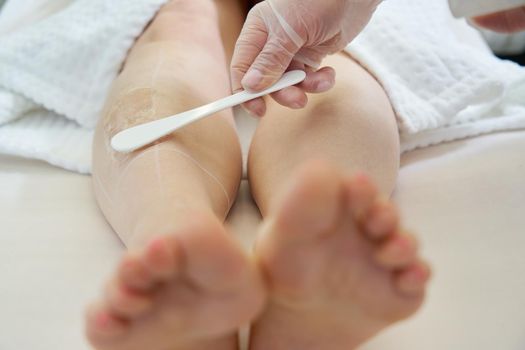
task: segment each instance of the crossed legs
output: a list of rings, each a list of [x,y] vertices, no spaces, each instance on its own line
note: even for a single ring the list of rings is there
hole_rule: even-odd
[[[253,194],[265,219],[253,258],[247,257],[221,225],[236,195],[241,175],[241,156],[231,111],[226,111],[188,127],[128,156],[111,152],[109,140],[116,133],[131,126],[176,113],[229,94],[227,61],[243,21],[243,3],[235,0],[173,0],[165,5],[132,49],[121,74],[115,82],[96,131],[94,147],[94,187],[101,210],[129,249],[101,297],[88,311],[87,330],[89,339],[99,349],[150,350],[236,349],[236,329],[255,320],[252,332],[251,349],[348,349],[360,343],[389,324],[413,313],[421,302],[428,269],[417,258],[414,240],[399,229],[397,213],[390,203],[379,199],[379,192],[389,194],[395,181],[399,154],[395,120],[387,97],[374,79],[350,59],[340,54],[329,59],[341,77],[336,90],[313,98],[307,110],[291,112],[273,104],[255,135],[250,156],[249,171]],[[358,170],[367,172],[379,186],[379,191],[365,175],[352,175]]]

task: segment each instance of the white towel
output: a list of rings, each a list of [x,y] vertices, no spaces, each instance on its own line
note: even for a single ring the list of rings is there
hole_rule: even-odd
[[[446,0],[398,0],[383,2],[368,27],[346,50],[374,74],[382,84],[389,96],[397,116],[401,135],[403,151],[451,140],[501,130],[525,128],[525,69],[513,63],[496,58],[482,42],[481,36],[463,20],[453,19]]]
[[[23,156],[37,158],[68,169],[86,173],[90,171],[92,129],[98,118],[111,82],[115,77],[132,43],[165,0],[77,0],[44,18],[39,17],[30,24],[1,35],[2,20],[0,16],[0,124],[0,151]],[[447,9],[446,0],[398,0],[384,2],[365,31],[346,49],[375,75],[387,91],[397,115],[404,151],[459,138],[500,130],[525,128],[525,70],[513,64],[496,59],[481,42],[479,35],[463,21],[454,20]],[[52,0],[24,0],[43,2]]]
[[[166,0],[62,0],[62,6],[57,6],[57,0],[11,0],[5,5],[11,15],[0,16],[0,126],[0,152],[45,160],[52,164],[83,173],[89,173],[91,166],[91,146],[93,129],[100,114],[111,84],[117,75],[129,49],[151,19]],[[19,24],[11,18],[20,13]]]

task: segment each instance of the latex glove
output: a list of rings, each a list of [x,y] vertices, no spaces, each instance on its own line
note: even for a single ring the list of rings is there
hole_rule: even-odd
[[[296,109],[305,107],[307,100],[306,93],[320,93],[331,89],[335,83],[335,71],[329,67],[318,69],[324,57],[342,50],[359,34],[369,21],[380,0],[268,0],[258,4],[250,11],[237,43],[232,60],[231,69],[232,87],[234,91],[245,89],[253,91],[260,91],[274,84],[287,70],[298,69],[307,70],[307,78],[302,84],[285,89],[272,95],[278,103]],[[246,103],[244,107],[254,114],[261,116],[265,114],[266,108],[263,98]]]
[[[512,33],[521,31],[525,31],[525,7],[518,8],[493,14],[482,16],[474,18],[474,22],[478,25],[485,28],[498,32],[503,33]]]

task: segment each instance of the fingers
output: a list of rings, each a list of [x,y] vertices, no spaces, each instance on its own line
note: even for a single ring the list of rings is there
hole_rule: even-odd
[[[300,84],[300,86],[305,92],[310,93],[323,93],[328,91],[333,88],[335,84],[336,74],[335,70],[331,67],[324,67],[319,70],[315,71],[307,72],[307,77],[305,81]]]
[[[330,67],[324,67],[317,71],[313,71],[309,70],[304,67],[300,67],[294,62],[290,65],[290,70],[297,69],[307,70],[307,77],[304,82],[296,86],[287,88],[272,94],[271,97],[279,104],[292,109],[302,109],[307,105],[308,101],[307,93],[323,93],[328,91],[334,87],[336,74],[334,69]],[[248,102],[243,105],[246,110],[254,116],[261,117],[266,113],[266,105],[263,98],[259,98]]]
[[[232,88],[235,93],[243,89],[254,90],[262,90],[272,85],[279,79],[288,67],[294,54],[288,54],[289,57],[284,58],[280,53],[273,54],[272,52],[276,50],[282,50],[278,44],[279,40],[271,37],[267,24],[264,19],[265,14],[260,4],[251,10],[240,34],[233,56],[231,66],[231,72]],[[258,117],[262,117],[266,112],[266,105],[263,98],[259,98],[248,102],[242,106],[251,114]],[[275,61],[281,62],[279,66],[268,69],[264,67],[268,66],[272,66]],[[263,73],[269,75],[269,77],[263,77]]]
[[[305,107],[308,102],[308,98],[304,90],[297,86],[293,86],[284,89],[272,94],[271,97],[278,103],[284,106],[288,107],[292,109],[301,109]]]
[[[288,88],[272,94],[272,96],[276,102],[286,107],[294,109],[300,109],[305,107],[308,102],[308,99],[306,93],[323,93],[328,91],[334,87],[335,83],[335,70],[330,67],[325,67],[317,71],[313,71],[306,69],[307,73],[307,77],[304,82],[296,86]],[[300,69],[300,68],[291,68],[294,69]],[[305,67],[301,68],[305,70]]]
[[[488,15],[477,17],[473,19],[476,24],[480,26],[497,32],[504,33],[512,33],[521,31],[525,30],[525,5],[523,7]]]
[[[246,20],[236,44],[231,63],[231,72],[232,88],[234,92],[240,91],[243,88],[242,81],[252,64],[263,49],[268,39],[269,33],[265,23],[261,17],[256,6],[250,12]]]
[[[263,117],[266,113],[266,104],[264,98],[261,97],[254,100],[249,101],[242,105],[250,114],[256,117]]]
[[[316,71],[306,68],[305,64],[294,58],[301,48],[300,43],[301,38],[297,37],[293,40],[285,29],[277,22],[272,25],[276,20],[275,15],[267,3],[260,3],[251,10],[237,42],[232,60],[231,69],[232,88],[234,92],[244,89],[254,91],[261,91],[276,83],[286,71],[297,69],[307,71],[307,79],[296,87],[291,87],[272,94],[276,102],[286,107],[294,109],[304,108],[308,101],[306,93],[319,93],[327,91],[335,85],[335,72],[332,68],[326,67]],[[262,117],[266,112],[266,105],[263,97],[244,104],[244,108],[254,116]]]
[[[258,31],[266,33],[266,40],[261,50],[262,41],[256,42],[259,50],[256,52],[252,43],[251,48],[247,45],[238,46],[237,49],[241,51],[250,49],[250,53],[244,54],[244,57],[250,60],[238,65],[244,70],[249,66],[242,79],[241,84],[245,89],[253,91],[261,91],[275,84],[289,67],[294,57],[304,44],[306,42],[297,35],[284,19],[280,18],[273,8],[271,2],[263,2],[255,6],[248,15],[246,22],[244,33],[241,32],[241,39],[245,33],[247,39]],[[259,33],[256,37],[262,37]]]
[[[263,49],[256,58],[241,82],[242,85],[245,89],[253,91],[261,91],[273,85],[279,80],[290,65],[297,49],[294,43],[283,41],[282,38],[275,38],[269,35],[268,40]]]
[[[291,61],[300,48],[302,42],[294,42],[282,27],[275,14],[266,1],[255,6],[249,13],[238,40],[236,46],[232,60],[231,69],[232,87],[235,92],[242,88],[253,91],[261,91],[277,82],[290,65]]]

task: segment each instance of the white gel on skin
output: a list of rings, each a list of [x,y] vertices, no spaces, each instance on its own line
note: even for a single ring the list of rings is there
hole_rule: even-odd
[[[306,73],[300,70],[296,70],[285,73],[281,79],[271,87],[261,92],[255,93],[244,91],[238,93],[215,102],[194,109],[183,113],[133,127],[123,131],[114,136],[111,141],[111,145],[114,150],[118,152],[129,153],[147,145],[181,128],[225,109],[231,108],[257,98],[279,91],[283,89],[303,82],[306,78]]]

